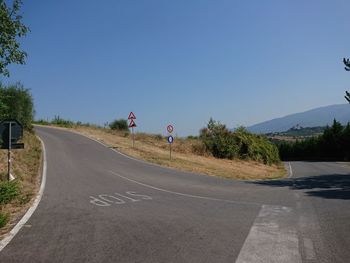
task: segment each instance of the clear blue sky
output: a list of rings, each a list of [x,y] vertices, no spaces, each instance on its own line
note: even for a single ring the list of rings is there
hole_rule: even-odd
[[[35,102],[37,118],[51,118],[56,115],[73,120],[102,124],[117,118],[125,118],[133,110],[137,117],[138,131],[164,133],[167,123],[174,124],[176,133],[181,136],[198,133],[211,117],[233,127],[240,125],[246,126],[269,119],[325,105],[345,103],[343,96],[346,89],[350,90],[350,73],[345,72],[341,61],[343,57],[350,57],[350,1],[309,0],[271,1],[179,0],[173,1],[155,0],[55,1],[25,1],[22,9],[25,23],[32,29],[21,45],[28,53],[27,66],[14,65],[10,67],[12,77],[1,80],[5,83],[21,81],[25,87],[31,89]]]

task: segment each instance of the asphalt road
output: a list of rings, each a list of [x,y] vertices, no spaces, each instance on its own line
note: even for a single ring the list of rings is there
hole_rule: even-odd
[[[152,165],[123,156],[98,143],[79,135],[65,131],[39,127],[36,131],[45,143],[47,154],[47,181],[43,197],[35,213],[9,244],[0,253],[0,262],[206,262],[210,263],[217,262],[350,262],[350,167],[341,163],[291,162],[291,178],[282,180],[253,182],[238,181],[180,172]]]

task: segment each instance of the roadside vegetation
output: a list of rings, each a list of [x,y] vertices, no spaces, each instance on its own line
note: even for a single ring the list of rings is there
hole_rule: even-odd
[[[112,130],[113,124],[101,126],[78,122],[68,126],[63,121],[59,126],[52,121],[48,121],[38,120],[36,124],[48,125],[65,128],[75,131],[100,141],[121,152],[130,156],[163,166],[174,168],[179,170],[193,172],[202,174],[219,176],[227,178],[244,179],[259,179],[278,178],[285,175],[285,170],[279,159],[277,147],[269,142],[267,138],[249,133],[243,128],[239,128],[234,132],[230,132],[225,125],[219,123],[213,120],[209,121],[208,126],[200,131],[200,136],[189,136],[185,138],[176,137],[172,146],[172,158],[170,161],[169,150],[169,146],[166,135],[160,134],[150,134],[135,132],[135,148],[132,147],[131,135],[128,129],[121,128]]]
[[[40,142],[36,137],[32,128],[32,121],[34,113],[33,100],[29,90],[24,88],[20,83],[7,86],[0,84],[0,120],[7,119],[16,119],[21,122],[24,128],[24,135],[20,142],[24,143],[25,149],[12,150],[12,163],[11,172],[16,179],[10,182],[7,181],[7,149],[0,149],[0,237],[10,229],[16,222],[21,214],[22,215],[29,206],[38,189],[40,178],[39,174],[41,161],[41,146]]]
[[[280,142],[278,145],[280,156],[282,160],[316,160],[327,161],[325,160],[334,161],[350,161],[350,123],[344,126],[340,123],[334,120],[333,125],[326,127],[321,135],[308,138],[302,140],[298,140],[294,142]]]
[[[91,127],[102,128],[101,126],[89,123],[85,123],[81,122],[80,121],[76,122],[62,118],[58,115],[57,115],[51,120],[49,120],[41,119],[33,121],[33,124],[49,126],[53,126],[67,128],[73,128],[81,126],[87,127]]]
[[[24,88],[22,84],[18,83],[6,86],[0,83],[0,120],[9,119],[9,118],[13,119],[17,119],[23,126],[27,130],[32,130],[32,123],[34,112],[33,100],[29,90]]]
[[[24,213],[29,206],[36,193],[39,188],[40,178],[40,168],[42,151],[40,142],[32,131],[25,131],[22,141],[25,145],[25,149],[15,150],[12,151],[12,173],[16,179],[10,182],[7,181],[7,150],[0,150],[0,231],[0,238],[10,227],[16,223],[18,216]],[[8,226],[2,228],[7,222],[9,222]]]
[[[233,132],[229,131],[225,125],[210,119],[208,126],[200,131],[200,139],[204,145],[207,151],[211,153],[214,157],[221,158],[232,159],[251,160],[270,165],[273,164],[278,164],[280,161],[277,147],[267,140],[267,138],[263,136],[250,133],[243,127],[238,128]]]
[[[123,131],[129,132],[128,123],[126,119],[117,119],[119,120],[114,120],[113,122],[109,124],[110,129],[114,130]]]

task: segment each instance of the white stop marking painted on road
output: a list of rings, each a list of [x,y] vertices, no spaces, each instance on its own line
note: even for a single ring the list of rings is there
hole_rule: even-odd
[[[97,206],[105,207],[113,205],[120,205],[133,202],[137,202],[147,200],[152,200],[152,197],[135,192],[131,191],[128,191],[124,193],[126,194],[115,193],[111,194],[101,194],[96,197],[94,196],[90,196],[90,203]]]

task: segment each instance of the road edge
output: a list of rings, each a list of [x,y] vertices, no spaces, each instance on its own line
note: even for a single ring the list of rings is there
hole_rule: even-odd
[[[250,182],[268,180],[277,180],[282,179],[286,177],[286,175],[282,175],[282,176],[277,178],[263,179],[255,179],[247,180],[249,179],[228,178],[215,175],[210,175],[202,173],[198,173],[190,171],[180,170],[176,168],[167,166],[159,165],[161,164],[154,163],[141,159],[137,159],[137,158],[124,153],[103,142],[88,135],[75,130],[72,130],[68,128],[46,125],[34,124],[34,126],[42,127],[45,128],[61,130],[73,133],[84,137],[97,143],[114,152],[131,160],[139,162],[148,165],[164,169],[191,174],[196,175],[210,177],[210,178],[214,177],[219,178],[225,180],[241,182]],[[286,174],[288,175],[289,173],[288,169],[285,167]]]
[[[0,252],[5,248],[20,230],[26,223],[30,218],[35,211],[39,204],[43,195],[46,183],[47,162],[46,155],[46,150],[45,145],[41,138],[40,137],[36,135],[36,136],[39,140],[41,143],[43,160],[42,158],[42,171],[40,188],[36,197],[32,205],[31,206],[23,216],[20,220],[5,237],[1,240],[0,241]]]

